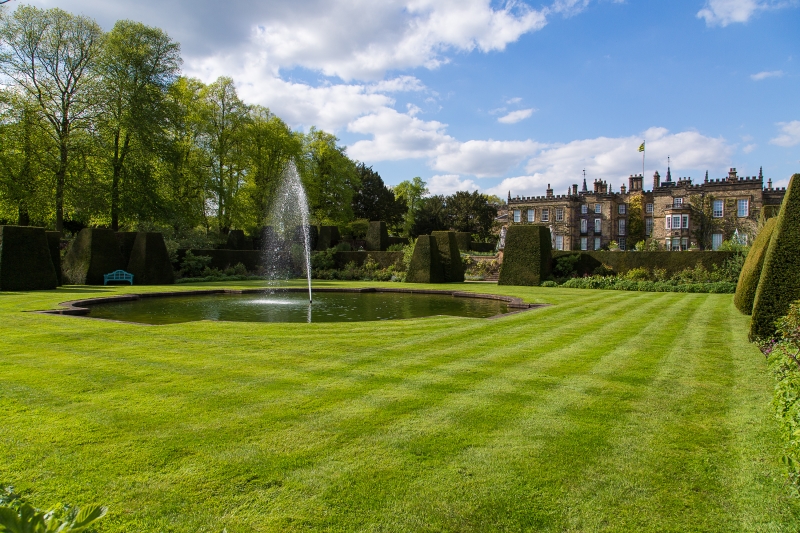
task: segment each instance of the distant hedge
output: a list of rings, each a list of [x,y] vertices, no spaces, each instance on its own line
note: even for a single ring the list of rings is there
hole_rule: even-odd
[[[431,234],[436,240],[440,257],[444,282],[464,282],[464,266],[461,257],[458,244],[456,240],[456,233],[452,231],[434,231]]]
[[[772,218],[777,217],[780,211],[780,205],[766,205],[762,206],[759,218],[759,225],[762,226],[766,223],[766,221]]]
[[[629,251],[625,252],[617,251],[553,251],[553,261],[562,256],[578,254],[580,258],[576,266],[578,275],[591,275],[597,267],[604,265],[609,266],[616,274],[623,274],[636,268],[646,268],[650,270],[654,268],[664,269],[669,276],[690,268],[696,267],[698,262],[710,271],[715,265],[720,267],[729,259],[735,256],[737,252],[705,251],[675,251],[639,252]]]
[[[777,218],[769,218],[758,234],[751,247],[746,259],[739,277],[734,298],[734,303],[741,313],[748,315],[752,313],[754,299],[767,250],[777,222]]]
[[[123,263],[117,238],[114,231],[105,229],[85,228],[80,231],[67,252],[62,267],[65,280],[72,284],[103,285],[104,280],[103,276],[116,270],[127,268],[127,264]]]
[[[459,250],[464,253],[466,253],[472,248],[470,248],[472,237],[471,233],[467,232],[456,232],[455,234]]]
[[[766,254],[754,300],[750,332],[750,340],[772,337],[776,330],[775,321],[787,313],[790,304],[800,298],[800,228],[800,174],[794,174],[790,180]]]
[[[358,266],[363,265],[369,255],[379,264],[380,268],[386,268],[392,265],[402,262],[403,258],[403,252],[387,252],[389,251],[379,252],[356,251],[354,252],[335,252],[333,256],[336,268],[342,268],[348,263],[353,262]]]
[[[49,251],[59,285],[63,284],[61,268],[61,232],[55,231],[46,231],[45,233],[47,238]]]
[[[389,239],[386,224],[384,221],[371,221],[366,236],[366,249],[369,251],[385,251],[389,245],[388,241]]]
[[[15,226],[0,226],[0,290],[5,291],[32,290],[42,290],[55,289],[59,283],[52,260],[47,236],[43,228]]]
[[[336,246],[339,243],[340,239],[339,231],[337,226],[320,226],[318,232],[318,237],[316,250],[323,251]]]
[[[245,235],[243,230],[230,230],[227,237],[226,245],[226,249],[233,250],[253,250],[253,243],[252,239],[248,239]]]
[[[733,293],[736,287],[735,283],[725,281],[705,283],[681,283],[666,281],[642,281],[621,279],[611,276],[591,276],[568,279],[561,287],[569,288],[592,289],[621,290],[647,292],[672,292],[695,293]]]
[[[516,285],[537,286],[550,275],[551,267],[551,237],[549,229],[545,226],[531,225],[512,225],[507,229],[503,259],[500,271],[498,285]]]
[[[471,242],[470,246],[470,250],[473,251],[485,253],[488,252],[494,252],[496,249],[496,243],[491,243]]]
[[[422,235],[417,238],[412,258],[406,276],[406,281],[412,283],[442,283],[444,279],[443,271],[436,238],[430,235]]]
[[[136,237],[127,267],[127,271],[134,275],[134,284],[141,285],[158,285],[173,284],[175,281],[173,269],[169,259],[169,255],[164,242],[163,234],[154,232],[139,232]]]
[[[212,258],[209,267],[223,270],[241,263],[246,267],[248,271],[256,271],[261,264],[262,260],[262,252],[259,250],[235,250],[213,249],[192,249],[192,254],[196,256],[208,256]],[[186,249],[179,249],[177,252],[177,262],[173,266],[177,271],[187,251]]]

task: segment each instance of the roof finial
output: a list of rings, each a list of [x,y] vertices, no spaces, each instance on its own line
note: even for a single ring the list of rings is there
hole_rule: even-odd
[[[670,160],[670,156],[668,156],[668,170],[666,178],[667,183],[672,181],[671,179]]]
[[[706,170],[705,175],[705,183],[708,183],[708,170]]]
[[[763,180],[763,167],[760,167],[759,172],[759,176],[758,174],[759,179]]]

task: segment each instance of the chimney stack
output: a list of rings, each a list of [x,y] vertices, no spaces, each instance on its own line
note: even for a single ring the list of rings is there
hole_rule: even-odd
[[[660,187],[660,175],[658,171],[655,171],[654,175],[653,176],[653,188],[656,189]]]
[[[736,168],[730,168],[728,176],[728,181],[738,181],[737,173]]]
[[[550,185],[549,183],[546,192],[546,194],[547,198],[551,198],[555,195],[553,195],[553,190]]]

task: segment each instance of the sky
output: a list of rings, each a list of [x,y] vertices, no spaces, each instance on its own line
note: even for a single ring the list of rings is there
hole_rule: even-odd
[[[723,178],[731,166],[744,176],[762,174],[776,186],[785,186],[793,173],[800,172],[800,0],[435,0],[227,0],[11,0],[44,8],[57,7],[93,18],[108,31],[118,19],[131,19],[162,28],[182,44],[183,72],[209,83],[221,76],[232,76],[244,101],[267,106],[296,130],[318,127],[337,135],[349,156],[374,168],[389,186],[419,175],[433,194],[449,194],[461,189],[499,195],[542,195],[549,184],[560,195],[572,184],[605,179],[616,192],[629,175],[643,172],[639,145],[645,141],[644,163],[645,187],[651,187],[654,170],[665,176],[669,159],[672,177]]]

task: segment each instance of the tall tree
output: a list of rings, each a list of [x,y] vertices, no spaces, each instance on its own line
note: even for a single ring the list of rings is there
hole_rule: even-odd
[[[211,194],[209,207],[217,212],[217,228],[222,235],[227,233],[236,214],[236,205],[238,194],[244,183],[245,172],[243,150],[243,136],[248,120],[248,108],[238,96],[233,80],[228,77],[221,77],[203,90],[204,107],[202,112],[203,128],[199,140],[205,151],[210,169],[211,184],[210,189]]]
[[[273,114],[266,108],[254,105],[250,110],[250,120],[245,131],[245,151],[249,191],[255,217],[258,221],[265,215],[271,197],[284,169],[289,161],[298,159],[302,152],[302,136],[293,132],[280,118]]]
[[[0,71],[34,99],[49,125],[48,132],[58,147],[58,159],[54,174],[55,180],[55,224],[58,231],[63,229],[65,188],[67,184],[70,159],[74,149],[72,139],[74,131],[88,128],[96,110],[96,101],[93,97],[93,87],[96,81],[94,65],[101,46],[102,31],[95,21],[87,17],[73,15],[57,8],[43,10],[23,4],[0,22]]]
[[[165,131],[169,118],[167,91],[178,75],[181,61],[179,44],[171,40],[164,31],[136,22],[124,20],[118,21],[106,37],[103,50],[98,61],[98,70],[102,80],[99,87],[102,109],[98,121],[101,142],[111,175],[110,192],[111,227],[116,231],[119,227],[122,206],[121,197],[125,178],[130,180],[148,175],[148,160],[166,140]],[[153,191],[141,187],[132,187],[136,192],[132,198],[152,195]],[[133,210],[141,213],[141,205],[134,205]],[[131,155],[137,159],[136,165],[130,163]]]
[[[412,237],[429,234],[433,231],[440,231],[449,229],[447,217],[447,207],[444,196],[440,195],[435,195],[420,199],[417,203],[414,213],[414,218],[409,235]]]
[[[408,209],[405,217],[404,228],[405,235],[411,235],[413,224],[414,226],[415,213],[418,205],[422,198],[429,194],[426,184],[420,177],[416,177],[411,180],[406,180],[400,183],[393,188],[395,196],[405,200]]]
[[[446,198],[447,220],[450,227],[456,231],[467,232],[478,235],[484,239],[491,234],[494,220],[497,215],[497,208],[491,203],[488,197],[475,191],[471,192],[459,191]]]
[[[380,175],[371,168],[360,162],[356,167],[360,180],[360,185],[353,198],[352,207],[355,218],[376,221],[380,220],[384,221],[390,226],[396,226],[401,223],[407,210],[407,205],[405,199],[397,197],[384,183]]]
[[[303,175],[312,214],[318,223],[340,225],[348,222],[353,219],[352,202],[354,190],[360,185],[355,163],[346,156],[345,148],[337,145],[338,139],[334,135],[312,128],[304,138]]]

